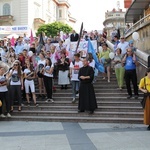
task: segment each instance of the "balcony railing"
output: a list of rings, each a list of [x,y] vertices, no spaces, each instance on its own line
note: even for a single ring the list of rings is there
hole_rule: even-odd
[[[126,31],[125,36],[126,37],[127,37],[133,33],[133,32],[137,31],[141,28],[149,24],[150,24],[150,14],[144,17],[140,20],[137,22]]]
[[[0,17],[0,22],[4,22],[13,21],[13,16],[11,15],[3,15],[1,16]]]

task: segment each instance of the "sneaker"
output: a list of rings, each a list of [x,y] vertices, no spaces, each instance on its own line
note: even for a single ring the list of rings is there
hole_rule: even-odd
[[[0,116],[1,118],[5,118],[7,117],[3,114],[1,114]]]
[[[132,97],[132,95],[130,95],[126,97],[128,98],[126,99],[131,99]]]
[[[79,94],[76,94],[76,97],[79,97]]]
[[[38,107],[40,105],[36,103],[35,106],[36,107]]]
[[[10,113],[7,113],[7,117],[10,118],[11,118],[11,117]]]
[[[101,78],[104,80],[105,80],[105,77]]]
[[[138,95],[135,95],[134,98],[137,99],[138,99]]]
[[[75,97],[74,99],[73,97],[72,103],[75,103],[76,101]]]
[[[50,100],[51,99],[48,99],[44,102],[48,103]]]
[[[52,99],[49,100],[53,103],[54,103],[54,100]]]
[[[110,80],[108,80],[108,83],[110,83]]]

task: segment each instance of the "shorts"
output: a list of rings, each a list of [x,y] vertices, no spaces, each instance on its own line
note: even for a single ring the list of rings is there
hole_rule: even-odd
[[[30,88],[32,93],[36,92],[35,91],[35,85],[33,80],[29,81],[30,80],[25,80],[24,85],[25,83],[25,92],[28,93],[29,93],[29,86]]]

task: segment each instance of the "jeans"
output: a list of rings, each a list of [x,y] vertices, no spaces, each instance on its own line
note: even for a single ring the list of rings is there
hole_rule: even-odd
[[[72,95],[74,99],[76,96],[76,92],[79,91],[79,86],[80,82],[78,81],[72,81],[72,94],[74,95]]]

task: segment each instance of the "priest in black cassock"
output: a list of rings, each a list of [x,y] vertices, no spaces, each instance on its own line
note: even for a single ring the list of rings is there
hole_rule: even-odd
[[[79,74],[80,86],[79,91],[79,95],[78,112],[90,111],[88,112],[91,114],[93,114],[95,109],[97,108],[97,104],[94,90],[93,84],[92,84],[94,76],[94,72],[93,68],[88,65],[88,59],[86,58],[83,59],[83,65],[84,65],[81,69],[80,67]]]

